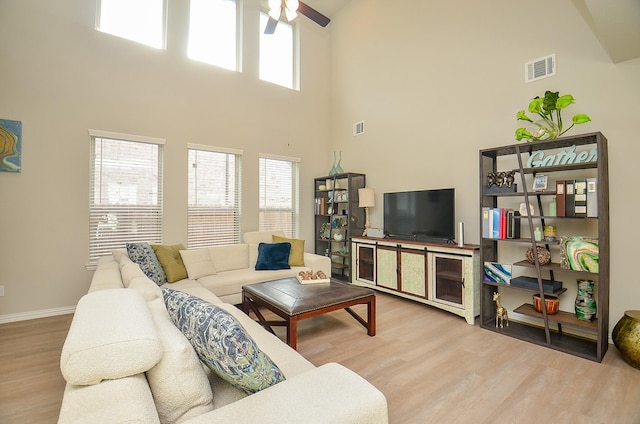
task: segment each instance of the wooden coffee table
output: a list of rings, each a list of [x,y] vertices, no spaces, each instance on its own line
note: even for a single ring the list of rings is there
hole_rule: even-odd
[[[287,343],[296,350],[298,321],[335,311],[343,308],[366,328],[368,336],[375,336],[376,332],[375,305],[375,292],[370,289],[355,286],[332,279],[329,283],[309,284],[301,284],[297,278],[293,277],[266,282],[247,285],[243,286],[243,310],[248,316],[253,310],[261,326],[275,334],[271,326],[285,326],[287,330]],[[353,311],[350,307],[359,304],[367,304],[367,321]],[[267,320],[258,308],[263,307],[281,317],[284,321],[277,321]]]

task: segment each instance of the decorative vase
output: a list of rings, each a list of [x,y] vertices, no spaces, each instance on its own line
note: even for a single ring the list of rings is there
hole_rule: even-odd
[[[330,176],[334,176],[337,174],[338,174],[336,167],[336,154],[334,150],[333,154],[334,158],[333,163],[328,175]]]
[[[614,344],[620,352],[624,360],[634,368],[640,369],[640,310],[630,310],[625,312],[623,316],[615,326],[612,333],[612,337]]]
[[[526,130],[534,137],[527,141],[538,141],[549,140],[557,138],[559,133],[559,129],[557,125],[552,121],[541,119],[540,120],[530,123]]]
[[[583,279],[577,279],[577,293],[575,301],[575,310],[576,316],[579,320],[590,321],[595,317],[597,309],[596,301],[593,296],[594,292],[594,281]]]
[[[342,160],[341,150],[339,153],[339,159],[335,168],[336,174],[340,174],[344,173],[343,169],[341,167],[341,158]],[[334,154],[335,156],[335,151]]]

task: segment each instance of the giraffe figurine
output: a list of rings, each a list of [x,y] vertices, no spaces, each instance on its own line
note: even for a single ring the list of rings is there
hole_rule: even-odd
[[[507,309],[502,306],[500,302],[500,294],[494,291],[493,295],[493,299],[496,303],[496,311],[495,326],[497,329],[499,325],[500,328],[504,328],[505,320],[506,322],[506,326],[510,325],[509,324],[508,319],[508,314]]]

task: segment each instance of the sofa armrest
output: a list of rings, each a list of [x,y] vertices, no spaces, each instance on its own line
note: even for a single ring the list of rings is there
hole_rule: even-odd
[[[307,252],[304,252],[304,261],[305,267],[309,268],[315,272],[322,270],[327,276],[331,276],[331,259],[326,256],[315,254]]]
[[[378,389],[354,372],[336,363],[330,363],[293,377],[257,393],[215,410],[186,421],[185,424],[208,424],[214,422],[258,422],[262,424],[338,423],[343,424],[388,424],[388,415],[386,398]]]

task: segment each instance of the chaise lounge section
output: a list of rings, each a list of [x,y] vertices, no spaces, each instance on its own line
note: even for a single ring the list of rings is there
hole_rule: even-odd
[[[61,370],[67,382],[58,423],[226,423],[231,422],[290,423],[388,423],[387,403],[383,394],[359,375],[336,363],[315,366],[277,337],[267,331],[233,305],[238,303],[233,282],[243,279],[233,274],[248,276],[255,273],[270,279],[282,278],[277,270],[257,271],[249,266],[253,261],[250,255],[256,245],[273,239],[273,233],[253,233],[245,235],[246,246],[207,250],[210,259],[200,269],[213,266],[215,273],[158,285],[144,274],[141,267],[123,251],[100,259],[87,295],[80,300],[61,356]],[[281,374],[279,382],[253,392],[232,380],[239,375],[223,376],[212,367],[203,366],[202,349],[207,354],[221,349],[207,337],[204,349],[187,338],[184,323],[176,321],[175,311],[166,309],[170,299],[177,294],[198,306],[195,317],[185,316],[188,321],[208,324],[207,331],[221,328],[220,322],[211,322],[211,315],[203,319],[199,307],[217,311],[217,315],[237,324],[234,330],[242,334],[248,344],[265,359],[257,365],[269,364]],[[325,257],[305,257],[304,264],[322,269]],[[236,266],[224,266],[222,257]],[[250,370],[242,378],[252,377]],[[242,363],[234,365],[245,371]],[[215,255],[224,251],[224,256]]]

